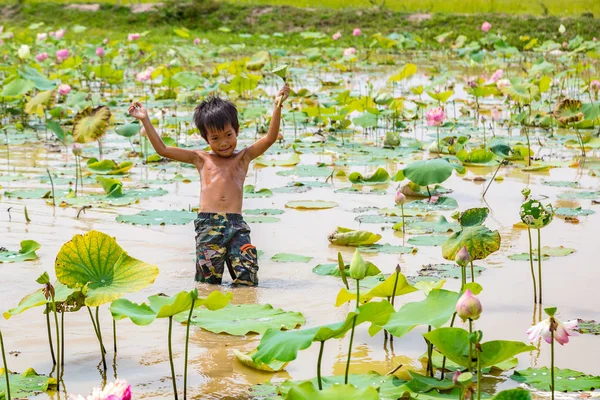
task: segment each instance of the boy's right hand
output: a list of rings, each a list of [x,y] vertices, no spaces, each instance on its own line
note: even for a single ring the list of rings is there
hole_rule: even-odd
[[[129,106],[128,111],[131,116],[139,120],[144,120],[142,119],[148,118],[148,113],[144,106],[140,103],[138,102],[134,102]]]

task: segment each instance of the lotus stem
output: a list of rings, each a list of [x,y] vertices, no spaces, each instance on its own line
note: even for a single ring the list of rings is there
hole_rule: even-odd
[[[475,282],[474,277],[475,273],[474,275],[474,269],[473,260],[470,261],[471,277],[471,282]]]
[[[534,303],[537,303],[537,297],[536,280],[534,271],[533,260],[533,251],[532,244],[531,229],[532,228],[528,227],[529,247],[529,257],[531,273],[532,277],[533,287],[534,299]]]
[[[433,365],[432,360],[433,346],[431,342],[429,340],[425,339],[427,346],[427,352],[428,356],[427,365],[427,371],[430,377],[433,377]],[[431,332],[431,325],[428,325],[428,332]]]
[[[5,352],[3,339],[1,331],[0,332],[0,349],[2,353],[2,356],[4,368],[6,383],[6,388],[7,400],[11,400],[10,384],[9,379],[9,372],[7,364]]]
[[[351,353],[354,335],[356,320],[356,314],[353,318],[349,347],[346,367],[345,372],[345,384],[348,384],[349,367],[350,365],[351,357]],[[360,282],[357,278],[356,283],[357,291],[356,306],[358,309],[360,302],[359,303],[360,296],[360,288],[359,284]]]
[[[52,301],[52,310],[54,315],[56,335],[57,345],[57,384],[57,392],[61,391],[60,390],[61,370],[61,349],[60,340],[61,338],[59,330],[58,314],[57,316],[55,297],[53,293],[51,299]]]
[[[461,287],[461,292],[463,291],[466,285],[466,266],[461,266]]]
[[[477,384],[476,388],[477,394],[477,400],[480,400],[481,398],[481,393],[480,389],[481,377],[480,358],[480,351],[478,350],[476,350],[477,358]]]
[[[168,344],[169,358],[172,377],[173,388],[174,394],[174,399],[177,400],[178,398],[176,384],[176,379],[173,360],[172,349],[172,323],[173,317],[171,316],[169,317],[168,340]]]
[[[79,175],[79,171],[78,156],[75,156],[76,170],[76,175],[75,192],[75,197],[77,197],[78,187]]]
[[[319,390],[322,390],[321,368],[321,364],[323,353],[325,340],[320,342],[320,347],[317,365],[317,377]]]
[[[402,223],[402,227],[403,237],[405,234],[405,216],[404,211],[403,204],[401,204]],[[395,294],[395,289],[394,292]]]
[[[469,372],[473,371],[472,370],[472,344],[470,338],[469,340]],[[469,337],[472,333],[472,321],[469,317]]]
[[[116,321],[113,317],[113,334],[114,350],[115,355],[117,352],[117,343],[116,326]]]
[[[47,173],[49,177],[51,185],[52,197],[52,202],[53,206],[56,206],[55,201],[55,193],[53,181],[51,174],[48,168],[46,168]]]
[[[398,281],[399,277],[399,271],[396,271],[396,275],[394,284],[393,289],[391,301],[392,306],[394,306],[395,297],[397,286]]]
[[[541,229],[538,229],[538,277],[539,283],[538,281],[539,291],[539,304],[542,304],[542,264],[541,243]]]
[[[64,356],[65,351],[65,347],[64,330],[64,317],[65,311],[61,312],[61,366],[63,367],[62,372],[63,375],[64,373],[64,364],[65,354]]]
[[[47,329],[49,344],[53,365],[56,365],[56,361],[53,344],[52,339],[50,323],[50,316],[49,318],[50,313],[50,309],[48,303],[46,303],[46,317]]]
[[[193,296],[190,311],[188,317],[186,329],[185,349],[184,364],[184,400],[187,400],[187,378],[188,358],[189,336],[190,328],[190,324],[195,303],[196,300]]]
[[[439,129],[439,125],[436,125],[436,129],[437,143],[437,148],[438,158],[442,157],[441,156],[442,150],[441,152],[440,142]]]
[[[551,380],[551,384],[552,400],[554,400],[555,396],[555,389],[554,358],[554,330],[551,329]]]
[[[487,192],[494,180],[496,176],[504,162],[503,160],[498,166],[491,179],[483,193],[482,198],[485,198],[485,196]]]
[[[442,363],[441,376],[441,380],[443,380],[444,379],[445,371],[446,360],[446,356],[444,356],[443,359]],[[453,327],[457,313],[455,312],[452,317],[450,325],[450,327]]]
[[[97,326],[91,311],[90,307],[89,306],[87,307],[94,329],[95,333],[99,342],[100,346],[101,353],[104,369],[106,372],[106,364],[104,355],[105,353],[105,349],[100,335],[99,334],[99,326]]]
[[[586,157],[585,146],[583,142],[583,139],[577,127],[575,127],[576,134],[578,138],[579,144],[580,142],[580,147],[582,152],[582,156],[585,158]],[[592,103],[592,107],[593,109],[593,105]]]

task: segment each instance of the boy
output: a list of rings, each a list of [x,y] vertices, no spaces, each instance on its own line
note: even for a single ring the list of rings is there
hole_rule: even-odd
[[[278,138],[282,103],[289,95],[290,90],[287,83],[279,92],[276,100],[268,133],[252,145],[236,152],[237,138],[239,131],[237,111],[234,105],[217,97],[212,97],[202,102],[195,110],[193,119],[202,137],[206,140],[212,151],[192,150],[166,146],[161,139],[150,121],[147,111],[143,105],[137,102],[131,104],[128,111],[130,115],[141,121],[149,139],[155,150],[160,156],[195,165],[200,175],[201,183],[200,208],[198,218],[195,222],[196,242],[196,281],[220,284],[226,262],[234,284],[253,286],[258,284],[257,273],[258,269],[256,248],[250,243],[250,230],[242,217],[243,186],[250,162],[265,152]]]

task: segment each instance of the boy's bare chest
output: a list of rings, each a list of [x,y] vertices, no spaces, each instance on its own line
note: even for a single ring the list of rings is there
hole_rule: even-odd
[[[244,181],[248,168],[243,161],[241,157],[233,157],[235,158],[226,159],[220,158],[214,159],[210,158],[205,161],[201,171],[201,176],[204,184],[208,184],[216,180],[232,180],[236,182]]]

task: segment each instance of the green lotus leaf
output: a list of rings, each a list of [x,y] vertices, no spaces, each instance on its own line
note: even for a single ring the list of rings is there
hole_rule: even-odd
[[[56,388],[56,382],[55,378],[39,375],[37,373],[33,368],[30,368],[21,374],[9,373],[11,396],[13,399],[22,398],[29,398],[37,394],[51,390]],[[0,368],[0,399],[4,400],[6,395],[6,371],[2,368]]]
[[[545,208],[539,200],[530,199],[521,205],[520,213],[521,221],[533,229],[540,229],[548,225],[552,220],[554,215],[554,211],[549,203]]]
[[[271,257],[271,260],[278,262],[297,262],[306,263],[310,261],[313,257],[294,254],[288,253],[278,253]]]
[[[255,189],[254,185],[247,185],[243,187],[244,198],[259,198],[270,197],[274,194],[273,193],[272,191],[266,188],[265,188],[258,190]]]
[[[456,154],[458,158],[466,165],[472,164],[479,165],[494,165],[498,163],[494,162],[495,159],[495,155],[492,151],[485,149],[475,149],[468,153],[464,150]]]
[[[574,253],[577,249],[562,247],[564,246],[555,247],[543,246],[541,249],[542,259],[545,260],[551,257],[563,257]],[[520,253],[508,256],[509,259],[519,261],[529,261],[529,253]],[[537,252],[534,252],[533,259],[537,261],[538,257]]]
[[[425,233],[442,233],[453,232],[459,230],[460,225],[454,222],[449,222],[442,214],[437,221],[419,221],[407,224],[407,228],[411,233],[416,232],[424,234]]]
[[[319,264],[313,268],[312,272],[318,275],[325,276],[332,276],[341,277],[341,274],[338,263],[333,263],[329,264]],[[367,261],[367,270],[366,275],[367,277],[372,276],[381,275],[381,270],[371,262]],[[346,277],[350,275],[349,268],[349,264],[345,264],[344,269],[344,273]]]
[[[556,216],[570,217],[581,216],[586,216],[594,214],[596,212],[593,210],[587,209],[583,209],[580,207],[573,208],[563,207],[559,207],[554,212]]]
[[[466,367],[470,365],[469,360],[469,332],[459,328],[439,328],[425,334],[424,337],[428,340],[444,355],[450,360],[462,366]],[[489,367],[507,360],[511,359],[518,354],[537,349],[533,346],[529,346],[522,342],[498,340],[482,343],[481,348],[479,364],[481,368]]]
[[[218,85],[220,89],[227,93],[233,91],[240,95],[244,95],[244,92],[250,91],[256,89],[263,76],[246,73],[242,73],[235,76],[229,83],[222,83]]]
[[[508,145],[500,143],[490,147],[490,151],[497,156],[501,158],[508,158],[513,151]]]
[[[189,71],[182,71],[184,72],[179,72],[173,76],[173,79],[182,86],[189,90],[197,89],[202,87],[204,83],[204,79],[199,75],[195,72]]]
[[[402,246],[398,246],[387,244],[374,244],[372,245],[360,245],[358,248],[359,251],[365,253],[374,253],[397,254],[403,254],[412,253],[416,252],[416,248],[412,247]]]
[[[101,175],[122,175],[129,171],[134,166],[134,162],[128,161],[117,163],[112,160],[104,159],[106,160],[99,161],[94,158],[92,158],[87,161],[86,167],[90,172]]]
[[[123,185],[121,181],[117,179],[113,178],[106,178],[102,176],[97,176],[96,178],[97,182],[101,184],[104,190],[108,197],[114,197],[118,198],[123,196]]]
[[[309,177],[327,177],[331,175],[332,171],[333,170],[324,165],[317,166],[311,165],[301,165],[289,170],[279,171],[275,174],[282,176],[289,176],[293,175],[306,178]]]
[[[509,390],[505,390],[498,393],[491,400],[531,400],[531,392],[523,389],[511,389]]]
[[[455,311],[455,305],[461,295],[458,293],[441,289],[433,289],[423,301],[404,304],[396,313],[391,314],[389,321],[381,327],[386,330],[391,334],[397,337],[403,336],[409,332],[415,327],[421,325],[431,325],[432,327],[439,328],[449,321]]]
[[[257,71],[261,70],[270,59],[269,52],[262,50],[255,53],[250,60],[246,62],[246,68],[250,71]],[[285,80],[285,75],[283,79]]]
[[[38,199],[42,198],[47,199],[52,199],[52,194],[51,190],[43,188],[38,189],[26,189],[11,191],[7,191],[3,193],[7,197],[15,197],[18,199]],[[70,191],[62,190],[55,190],[55,196],[57,199],[67,195]]]
[[[284,80],[285,82],[287,73],[288,65],[283,64],[285,65],[280,65],[273,69],[272,73],[278,76]]]
[[[422,236],[414,236],[408,239],[407,243],[414,246],[440,246],[446,241],[447,237],[440,235],[424,235]]]
[[[268,159],[262,156],[255,159],[254,162],[255,165],[266,166],[285,166],[289,167],[297,165],[301,161],[300,156],[296,153],[292,153],[289,158],[281,160],[277,159]]]
[[[303,324],[305,320],[302,314],[298,312],[285,311],[279,308],[274,308],[268,304],[263,305],[259,304],[242,304],[240,305],[230,305],[219,310],[213,311],[201,309],[193,312],[192,316],[191,323],[211,332],[219,334],[224,333],[237,336],[243,336],[251,332],[259,334],[264,334],[268,329],[287,330],[293,329]],[[187,321],[187,315],[175,318],[179,321]]]
[[[559,392],[569,392],[593,390],[600,387],[600,376],[587,375],[582,372],[575,371],[570,369],[565,369],[555,368],[555,390]],[[551,377],[550,370],[546,367],[540,368],[528,368],[524,370],[515,371],[511,377],[514,381],[525,383],[539,390],[549,391],[551,386]]]
[[[334,245],[345,246],[353,246],[370,245],[375,243],[380,240],[382,236],[368,231],[358,231],[347,228],[339,227],[335,231],[328,236],[329,242]]]
[[[502,87],[501,90],[504,94],[509,96],[512,100],[522,105],[529,104],[536,100],[539,100],[540,96],[540,88],[536,85],[525,81],[521,81],[513,80],[509,86]]]
[[[582,105],[581,101],[577,100],[567,99],[563,99],[557,104],[555,109],[553,115],[561,124],[566,125],[576,123],[583,121],[585,117],[582,111]]]
[[[117,299],[127,293],[137,292],[153,283],[159,272],[157,267],[131,257],[121,248],[113,238],[101,232],[91,231],[83,235],[76,235],[61,247],[55,262],[55,270],[58,281],[71,288],[86,288],[86,298],[85,302],[87,306],[99,306]]]
[[[452,380],[452,376],[442,380],[435,378],[421,375],[413,371],[408,371],[412,379],[406,383],[406,386],[410,388],[413,392],[420,393],[425,393],[430,391],[434,389],[441,390],[449,390],[454,388],[456,386]]]
[[[389,81],[394,82],[400,81],[410,77],[411,76],[417,73],[417,66],[414,64],[410,63],[405,65],[399,73],[392,76],[388,78]]]
[[[17,252],[13,251],[9,251],[5,248],[0,249],[0,263],[7,263],[27,261],[34,260],[38,258],[36,251],[41,248],[40,244],[33,240],[24,240],[20,242],[21,249]]]
[[[86,143],[98,140],[104,136],[108,128],[109,122],[111,117],[111,113],[108,107],[104,106],[100,106],[95,108],[87,107],[78,113],[76,115],[73,121],[73,138],[78,143]]]
[[[389,173],[383,168],[378,168],[375,173],[367,177],[364,176],[358,172],[353,172],[348,176],[348,180],[354,184],[363,185],[375,185],[385,183],[389,181],[390,177]]]
[[[243,353],[236,349],[232,349],[233,353],[239,362],[251,368],[263,371],[272,372],[277,372],[282,370],[290,363],[286,362],[282,362],[275,360],[268,364],[260,363],[256,363],[251,357],[256,353],[256,349],[247,354]],[[276,394],[274,390],[274,394]]]
[[[52,299],[46,299],[42,289],[41,288],[29,294],[22,298],[17,306],[3,313],[4,318],[8,319],[13,316],[18,315],[30,309],[52,303]],[[58,303],[66,301],[75,291],[75,289],[71,289],[59,282],[55,282],[53,285],[55,290],[55,302]]]
[[[560,193],[557,197],[560,199],[574,200],[577,199],[590,199],[594,200],[600,198],[600,191],[570,191],[572,192]]]
[[[482,225],[485,221],[489,214],[489,210],[486,206],[482,208],[474,208],[468,209],[461,213],[458,220],[462,227],[475,226]]]
[[[30,80],[16,78],[9,83],[4,86],[0,95],[0,97],[21,97],[34,88],[34,82]]]
[[[458,208],[458,203],[454,198],[442,196],[436,199],[432,198],[433,201],[427,200],[417,200],[409,202],[403,205],[405,209],[415,209],[424,211],[445,210],[452,210]]]
[[[54,98],[54,90],[49,90],[47,91],[39,92],[33,97],[29,100],[25,106],[25,113],[32,114],[43,115],[44,106],[49,106]]]
[[[134,122],[127,123],[115,128],[115,132],[119,135],[128,138],[132,137],[139,133],[141,129],[141,125],[136,121],[132,121]]]
[[[244,215],[264,215],[262,216],[271,215],[280,215],[284,213],[284,210],[274,209],[246,209],[242,211]]]
[[[135,324],[142,326],[151,324],[157,318],[175,317],[178,322],[187,322],[189,315],[189,310],[192,304],[192,300],[196,295],[193,290],[189,292],[185,291],[180,292],[172,296],[156,295],[148,297],[148,304],[144,303],[139,304],[134,303],[127,299],[118,299],[112,302],[109,308],[114,319],[117,320],[128,318]],[[224,294],[218,291],[213,291],[205,298],[197,298],[194,303],[194,309],[203,306],[211,310],[217,310],[227,306],[233,297],[231,292]]]
[[[335,385],[323,390],[319,390],[312,382],[304,382],[304,383],[297,385],[291,387],[285,399],[288,400],[379,400],[379,393],[374,387],[368,387],[363,389],[359,389],[352,385],[346,384]]]
[[[501,238],[498,231],[493,231],[482,225],[477,225],[473,226],[466,226],[460,231],[455,233],[446,240],[442,245],[442,255],[446,260],[454,261],[457,253],[461,250],[463,246],[467,248],[472,260],[480,260],[485,258],[496,251],[500,248]]]
[[[310,200],[299,200],[297,201],[291,201],[286,203],[285,207],[289,208],[300,209],[312,210],[327,209],[333,208],[338,206],[338,203],[332,201]]]
[[[52,120],[46,120],[46,128],[54,133],[56,136],[60,141],[64,141],[66,134],[62,127],[60,123]]]
[[[184,225],[192,221],[197,217],[197,213],[191,211],[181,210],[146,210],[132,215],[120,215],[116,217],[116,221],[137,225]]]
[[[456,264],[427,264],[429,265],[424,265],[422,269],[418,271],[419,276],[428,277],[445,278],[449,278],[458,279],[462,277],[461,268]],[[475,276],[480,276],[484,269],[484,267],[478,266],[474,266]],[[471,273],[470,268],[466,268],[466,276],[470,279]]]
[[[454,168],[449,162],[444,159],[434,159],[432,160],[425,160],[412,163],[403,169],[404,176],[411,181],[420,186],[427,186],[433,184],[438,184],[443,182],[451,176]]]
[[[359,302],[363,304],[367,303],[374,298],[389,298],[393,296],[399,296],[413,292],[417,290],[416,288],[412,286],[407,282],[406,278],[402,273],[398,273],[398,279],[396,283],[396,273],[391,275],[384,281],[371,289],[366,293],[360,295]],[[354,301],[356,300],[356,294],[349,292],[346,288],[342,288],[338,294],[335,305],[337,307],[347,302]],[[395,293],[394,292],[394,287],[396,288]]]
[[[33,81],[34,87],[38,90],[48,90],[55,89],[57,85],[54,81],[49,80],[46,76],[36,69],[25,64],[24,63],[19,71],[19,75],[23,78],[29,81]]]

